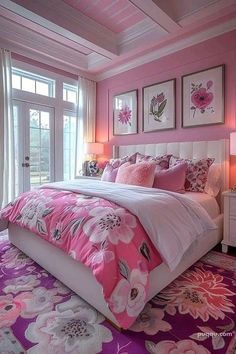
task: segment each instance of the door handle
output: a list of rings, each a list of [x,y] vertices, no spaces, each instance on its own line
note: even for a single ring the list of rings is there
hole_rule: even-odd
[[[27,161],[26,163],[22,163],[22,167],[26,167],[26,168],[30,167],[30,165]]]

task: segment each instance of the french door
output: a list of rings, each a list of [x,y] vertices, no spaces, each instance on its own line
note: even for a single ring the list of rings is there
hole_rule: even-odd
[[[54,109],[50,107],[17,100],[13,100],[15,151],[16,175],[16,194],[26,191],[39,186],[45,183],[54,181]]]

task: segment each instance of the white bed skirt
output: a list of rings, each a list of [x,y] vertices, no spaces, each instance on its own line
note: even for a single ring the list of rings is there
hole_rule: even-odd
[[[31,232],[10,223],[8,228],[9,230],[9,238],[11,242],[45,269],[93,306],[117,326],[119,326],[115,318],[104,300],[101,286],[94,277],[90,269],[67,255],[61,250],[52,245]],[[201,236],[197,242],[195,242],[185,254],[181,262],[173,272],[170,272],[169,268],[163,263],[152,271],[150,275],[150,286],[148,294],[148,300],[149,300],[198,260],[218,243],[222,240],[222,231],[223,217],[221,213],[214,221],[218,225],[218,229],[209,232]]]

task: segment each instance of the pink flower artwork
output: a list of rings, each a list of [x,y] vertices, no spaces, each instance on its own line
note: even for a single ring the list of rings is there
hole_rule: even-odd
[[[131,127],[131,123],[132,111],[129,107],[130,106],[126,105],[120,109],[118,116],[118,120],[121,124],[125,124],[125,125],[129,124]]]
[[[206,113],[204,112],[213,113],[214,111],[213,107],[211,104],[214,98],[214,96],[212,92],[210,92],[210,88],[211,89],[213,85],[213,81],[209,80],[206,84],[206,89],[205,86],[204,88],[202,83],[198,84],[191,83],[191,101],[193,105],[192,104],[191,109],[193,112],[193,118],[195,117],[196,111],[198,111],[202,114]]]

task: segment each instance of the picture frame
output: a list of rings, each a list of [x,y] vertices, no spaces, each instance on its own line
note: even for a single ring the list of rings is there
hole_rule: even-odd
[[[175,95],[176,81],[174,78],[169,80],[157,83],[147,86],[143,87],[143,132],[149,132],[167,130],[171,129],[175,129],[176,125],[176,117],[175,119],[176,111]]]
[[[133,90],[122,93],[113,96],[113,135],[121,135],[138,134],[138,109],[137,104],[138,90]]]
[[[224,73],[225,69],[224,64],[182,76],[182,127],[184,128],[217,124],[224,124]]]

